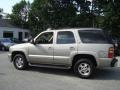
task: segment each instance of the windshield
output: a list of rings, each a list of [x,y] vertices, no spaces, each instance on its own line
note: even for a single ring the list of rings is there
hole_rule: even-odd
[[[13,42],[9,39],[0,39],[1,42],[4,43],[11,43]]]
[[[107,35],[101,30],[79,30],[78,33],[79,31],[79,35],[80,37],[82,42],[85,43],[92,43],[105,44],[111,43],[109,39],[108,40],[108,35]]]

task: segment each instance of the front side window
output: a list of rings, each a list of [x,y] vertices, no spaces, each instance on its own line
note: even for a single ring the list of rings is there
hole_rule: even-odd
[[[53,42],[53,32],[48,32],[41,34],[36,40],[36,44],[52,44]]]
[[[92,43],[105,44],[109,43],[109,41],[107,37],[102,30],[80,30],[78,31],[81,41],[84,43]]]
[[[68,31],[60,31],[59,33],[58,31],[57,40],[57,44],[70,44],[75,43],[75,39],[73,33],[74,32]]]

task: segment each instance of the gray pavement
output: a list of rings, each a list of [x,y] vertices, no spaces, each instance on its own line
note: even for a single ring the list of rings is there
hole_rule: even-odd
[[[68,70],[52,69],[47,68],[31,67],[27,70],[23,71],[16,70],[13,66],[9,61],[7,56],[7,52],[0,52],[0,90],[120,90],[120,68],[107,68],[96,70],[96,71],[93,78],[85,80],[86,79],[81,79],[75,76],[72,72]],[[118,58],[120,59],[119,56]]]

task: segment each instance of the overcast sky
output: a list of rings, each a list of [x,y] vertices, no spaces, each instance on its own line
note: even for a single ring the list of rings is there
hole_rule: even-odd
[[[11,13],[12,11],[12,6],[21,1],[22,0],[0,0],[0,8],[3,8],[4,12],[7,13]],[[32,2],[34,0],[25,0],[28,1]]]

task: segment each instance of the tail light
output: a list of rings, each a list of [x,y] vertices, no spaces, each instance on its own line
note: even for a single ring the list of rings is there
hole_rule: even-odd
[[[112,47],[110,47],[108,53],[108,58],[113,58],[114,54],[114,48]]]

